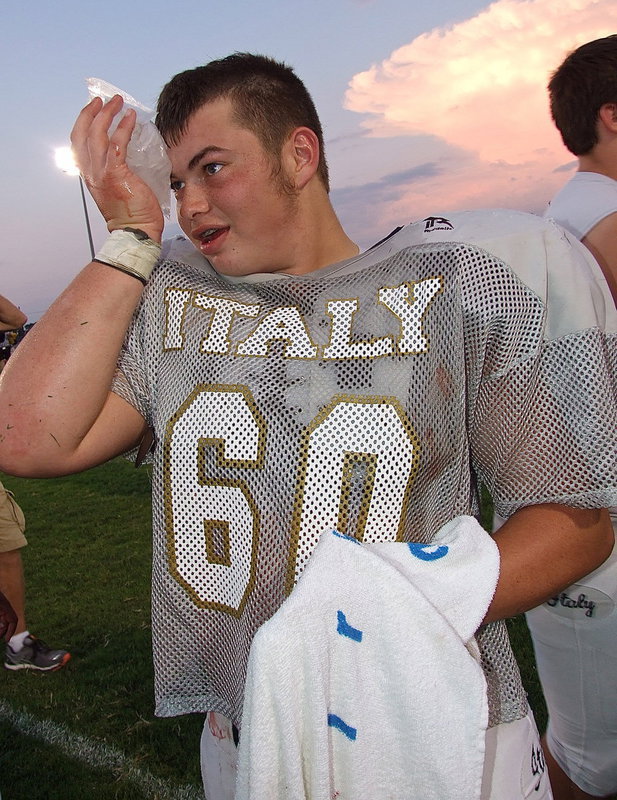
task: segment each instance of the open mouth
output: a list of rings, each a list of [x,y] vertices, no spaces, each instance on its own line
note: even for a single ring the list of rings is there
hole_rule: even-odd
[[[201,232],[197,234],[196,238],[203,244],[209,244],[214,241],[218,238],[229,229],[227,228],[208,228]]]

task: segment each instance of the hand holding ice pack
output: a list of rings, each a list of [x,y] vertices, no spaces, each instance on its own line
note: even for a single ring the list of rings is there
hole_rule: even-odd
[[[152,111],[122,90],[99,78],[88,78],[87,82],[90,98],[99,97],[105,102],[115,95],[120,95],[123,99],[126,107],[134,109],[137,115],[135,128],[127,149],[127,163],[131,170],[150,186],[158,200],[165,217],[170,217],[170,181],[171,165],[163,139],[152,121]],[[120,119],[114,121],[109,132],[112,133]]]

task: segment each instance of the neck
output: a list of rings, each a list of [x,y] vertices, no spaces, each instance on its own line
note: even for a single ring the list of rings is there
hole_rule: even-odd
[[[334,211],[325,190],[318,194],[307,203],[304,203],[295,223],[296,235],[295,259],[293,268],[286,270],[292,274],[304,274],[316,271],[328,265],[354,257],[359,253],[359,247],[347,235]]]
[[[585,172],[592,172],[604,175],[617,181],[617,137],[609,141],[598,145],[589,153],[583,156],[579,157],[579,164],[578,171]]]

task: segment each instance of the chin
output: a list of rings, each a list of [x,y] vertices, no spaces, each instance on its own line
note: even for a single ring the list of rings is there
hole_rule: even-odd
[[[216,257],[207,257],[215,271],[223,276],[234,277],[243,277],[246,275],[251,274],[251,270],[241,268],[237,265],[231,264],[223,259],[219,259]]]

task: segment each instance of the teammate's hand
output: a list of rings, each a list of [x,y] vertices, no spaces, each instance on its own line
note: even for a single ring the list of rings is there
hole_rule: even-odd
[[[127,110],[113,134],[109,136],[109,129],[114,117],[122,110],[123,100],[118,94],[104,104],[100,98],[94,98],[80,113],[71,133],[71,141],[74,155],[85,183],[107,223],[109,231],[129,227],[143,229],[154,241],[160,241],[164,223],[162,211],[154,193],[148,185],[131,171],[126,162],[127,147],[135,126],[136,116],[134,109]]]
[[[4,636],[7,641],[13,636],[17,622],[17,615],[5,595],[0,592],[0,641]]]

